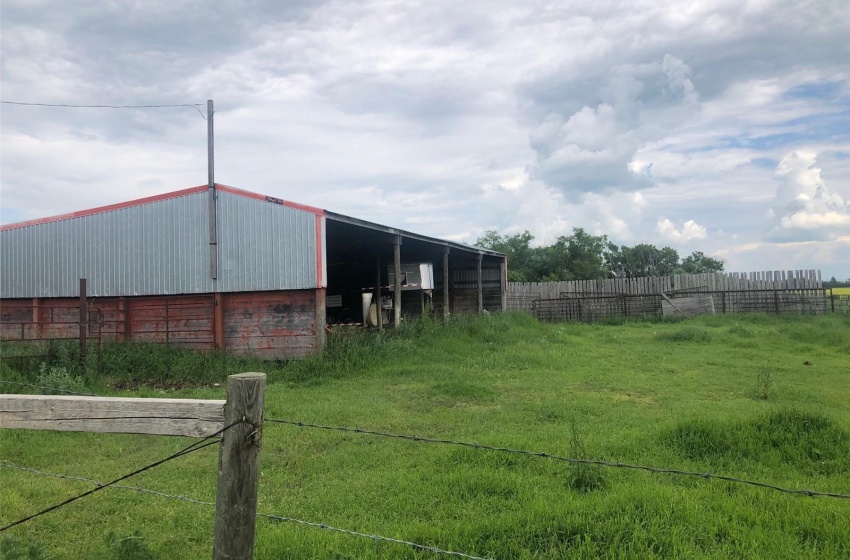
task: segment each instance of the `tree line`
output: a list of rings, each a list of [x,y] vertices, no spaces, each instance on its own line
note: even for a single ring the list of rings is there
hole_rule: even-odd
[[[528,231],[513,235],[502,235],[492,229],[476,240],[476,246],[504,253],[508,256],[508,280],[518,282],[530,282],[587,280],[613,278],[631,278],[677,274],[691,274],[724,271],[724,262],[706,255],[701,251],[696,251],[681,259],[677,251],[670,247],[659,247],[649,244],[639,244],[632,246],[619,246],[609,241],[607,235],[591,235],[582,228],[573,228],[571,235],[561,236],[551,245],[532,247],[534,236]]]

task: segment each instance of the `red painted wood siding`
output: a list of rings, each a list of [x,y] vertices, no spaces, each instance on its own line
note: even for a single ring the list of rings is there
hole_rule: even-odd
[[[240,354],[251,354],[269,358],[299,356],[314,353],[317,349],[316,291],[312,290],[279,292],[259,292],[226,294],[224,314],[224,335],[226,348]]]
[[[220,328],[225,351],[232,354],[253,355],[269,359],[298,357],[314,353],[321,348],[323,338],[317,312],[321,308],[317,304],[324,290],[300,290],[294,291],[223,293],[217,298],[212,294],[199,295],[111,298],[90,298],[90,315],[101,316],[100,327],[102,339],[144,341],[209,351],[216,347],[216,315],[223,324]],[[45,298],[36,302],[30,299],[0,300],[0,340],[28,340],[77,338],[79,334],[79,300],[70,298]],[[224,309],[217,312],[216,298]],[[96,336],[93,328],[89,336]]]

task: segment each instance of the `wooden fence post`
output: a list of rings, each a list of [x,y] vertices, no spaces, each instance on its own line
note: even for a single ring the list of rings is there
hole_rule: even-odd
[[[214,537],[213,560],[252,560],[253,556],[259,473],[259,457],[262,435],[264,396],[266,377],[265,373],[243,373],[229,376],[227,382],[227,398],[225,408],[225,427],[238,423],[223,432],[220,450],[217,490]]]
[[[85,363],[87,356],[88,315],[87,300],[87,279],[81,278],[79,281],[79,332],[80,358],[81,362]]]

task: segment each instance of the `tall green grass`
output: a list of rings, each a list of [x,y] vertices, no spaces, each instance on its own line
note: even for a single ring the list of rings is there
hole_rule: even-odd
[[[455,318],[448,326],[427,318],[379,333],[334,333],[323,355],[282,364],[223,356],[120,347],[104,362],[107,392],[118,383],[126,394],[224,398],[221,382],[228,373],[249,370],[267,371],[266,417],[388,431],[762,480],[781,486],[850,493],[850,385],[847,374],[850,322],[841,316],[813,317],[734,316],[611,324],[540,324],[526,314]],[[470,449],[266,424],[263,436],[259,510],[494,558],[850,558],[847,501],[809,498],[717,481],[614,469],[581,469],[553,460]],[[209,558],[213,510],[181,501],[110,489],[11,531],[18,547],[37,546],[52,558],[111,558],[119,542],[140,541],[154,559]],[[8,462],[106,481],[186,446],[182,438],[5,430],[0,436],[0,456]],[[426,558],[432,555],[405,547],[260,518],[257,529],[256,558]],[[132,478],[128,483],[207,501],[215,501],[216,452],[206,449]],[[0,524],[90,488],[85,483],[41,477],[0,468]],[[774,385],[767,400],[757,390],[762,371],[769,371]],[[109,542],[103,536],[111,531],[120,538]]]

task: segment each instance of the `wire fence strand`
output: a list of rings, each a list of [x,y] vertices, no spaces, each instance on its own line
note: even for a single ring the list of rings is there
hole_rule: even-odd
[[[335,527],[325,524],[310,522],[289,517],[269,514],[262,514],[258,513],[257,516],[279,521],[291,522],[312,527],[370,539],[376,541],[381,541],[410,546],[422,550],[440,554],[475,560],[494,560],[490,558],[481,557],[431,546],[393,538],[359,532]]]
[[[366,435],[426,443],[441,444],[465,447],[474,449],[544,458],[574,464],[582,464],[644,471],[656,474],[666,474],[719,480],[773,490],[783,493],[802,495],[813,497],[825,497],[843,499],[850,499],[850,494],[846,494],[805,489],[791,489],[769,483],[716,474],[625,463],[617,461],[610,461],[576,458],[556,455],[545,452],[538,452],[512,448],[486,445],[476,443],[385,432],[357,428],[325,425],[296,421],[266,418],[263,422],[288,425],[292,426]]]
[[[151,469],[155,467],[182,456],[199,450],[220,442],[216,438],[227,430],[242,422],[240,421],[224,427],[216,433],[196,442],[173,454],[163,459],[156,461],[88,491],[84,492],[25,517],[19,519],[0,528],[1,533],[11,528],[56,510],[80,499],[95,493],[126,479]]]
[[[40,389],[57,392],[64,394],[80,396],[86,396],[95,397],[100,395],[71,391],[48,386],[19,382],[0,380],[0,384],[10,385]]]
[[[409,546],[420,550],[472,560],[493,560],[492,558],[482,557],[399,539],[379,535],[360,532],[336,527],[322,523],[312,522],[286,516],[261,513],[257,512],[257,517],[268,519],[275,521],[293,523],[373,540]],[[100,487],[107,487],[138,492],[205,506],[215,506],[215,502],[209,502],[141,487],[116,484],[105,485],[95,480],[83,477],[47,472],[6,462],[0,462],[0,467],[12,469],[38,475],[85,482]]]

